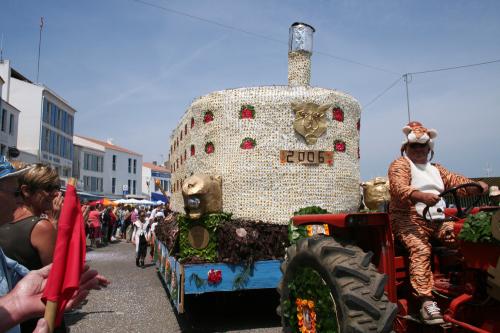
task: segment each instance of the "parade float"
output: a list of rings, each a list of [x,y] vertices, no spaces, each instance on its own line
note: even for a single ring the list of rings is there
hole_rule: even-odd
[[[285,332],[464,332],[496,332],[500,330],[500,321],[494,315],[500,311],[500,244],[499,240],[500,212],[495,208],[448,209],[445,213],[456,222],[457,237],[463,237],[462,249],[472,248],[467,256],[463,256],[459,265],[450,259],[445,251],[433,253],[433,272],[441,309],[446,309],[444,325],[431,328],[422,325],[418,318],[418,306],[410,291],[407,254],[394,240],[386,211],[388,196],[386,179],[380,178],[360,184],[359,162],[360,106],[355,99],[340,91],[310,86],[313,27],[297,22],[290,27],[288,85],[230,89],[211,93],[194,100],[172,133],[169,161],[172,177],[171,207],[175,213],[156,228],[155,254],[160,275],[164,281],[171,300],[180,314],[184,312],[191,296],[216,292],[231,292],[239,290],[276,288],[280,295],[279,315]],[[467,225],[464,218],[482,211],[493,213],[482,225],[490,244],[476,244],[469,235],[476,233],[475,224]],[[367,208],[361,209],[361,184],[364,191]],[[483,256],[476,246],[488,249],[489,256]],[[491,224],[494,232],[486,232]]]

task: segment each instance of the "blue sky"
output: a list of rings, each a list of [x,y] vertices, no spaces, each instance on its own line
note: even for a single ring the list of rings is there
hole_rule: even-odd
[[[115,143],[144,154],[144,161],[167,159],[171,131],[193,99],[213,91],[237,87],[279,84],[286,84],[288,26],[298,20],[316,27],[314,50],[387,70],[383,71],[343,61],[317,53],[313,55],[311,85],[346,91],[361,102],[363,108],[361,135],[361,173],[363,179],[385,174],[389,163],[398,156],[402,138],[401,127],[407,123],[405,87],[402,80],[373,104],[363,107],[404,73],[500,59],[500,1],[406,1],[398,0],[376,1],[289,1],[267,0],[237,1],[191,1],[141,0],[153,5],[199,17],[267,37],[261,38],[132,0],[40,1],[1,0],[0,8],[0,34],[3,38],[4,58],[28,78],[35,80],[40,16],[45,18],[40,66],[40,81],[55,91],[77,109],[76,133],[102,139],[113,138]],[[491,175],[500,176],[500,62],[489,65],[413,76],[409,89],[412,118],[438,130],[435,160],[450,169],[472,177]]]

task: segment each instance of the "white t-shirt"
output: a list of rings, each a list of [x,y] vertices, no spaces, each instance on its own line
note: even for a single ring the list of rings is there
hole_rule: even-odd
[[[422,164],[414,164],[411,160],[407,158],[410,163],[411,169],[411,186],[420,191],[426,193],[431,193],[439,195],[440,193],[444,191],[444,184],[438,169],[430,163]],[[442,197],[436,205],[429,208],[429,213],[433,219],[445,219],[444,210],[447,207],[445,202]],[[417,213],[422,217],[426,204],[418,201],[415,205]],[[439,208],[441,212],[437,212]]]

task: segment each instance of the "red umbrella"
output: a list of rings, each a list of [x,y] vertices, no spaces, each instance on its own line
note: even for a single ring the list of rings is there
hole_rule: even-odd
[[[53,263],[43,295],[41,299],[47,303],[45,317],[49,324],[49,328],[53,328],[54,318],[55,315],[55,328],[60,325],[64,312],[65,306],[79,287],[80,277],[82,273],[86,254],[86,243],[83,218],[80,205],[74,184],[71,179],[67,187],[65,197],[58,224],[57,240],[53,259]],[[49,314],[55,310],[56,313]]]

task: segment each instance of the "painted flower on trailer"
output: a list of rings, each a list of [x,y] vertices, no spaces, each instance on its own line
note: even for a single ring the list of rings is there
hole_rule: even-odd
[[[255,118],[255,110],[254,106],[250,105],[242,105],[240,112],[240,118],[243,119],[251,119]]]
[[[346,145],[344,141],[340,140],[336,140],[334,143],[334,150],[338,152],[345,152],[346,148]]]
[[[204,123],[208,123],[214,120],[214,117],[213,112],[209,111],[206,111],[204,115],[203,121]]]
[[[252,149],[256,146],[256,142],[255,139],[247,137],[243,139],[241,145],[240,143],[240,148],[243,149]]]
[[[337,121],[342,122],[344,121],[344,113],[342,109],[338,107],[334,107],[332,111],[332,118]]]
[[[195,122],[194,118],[191,118],[191,128],[193,128],[195,124]]]
[[[214,152],[215,150],[214,144],[211,142],[207,142],[205,145],[205,152],[208,154],[210,154]]]
[[[191,144],[190,151],[191,156],[194,156],[195,154],[195,147],[196,146],[192,145]]]
[[[211,284],[217,284],[221,282],[222,280],[222,274],[221,270],[210,269],[207,274],[208,276],[208,283]]]

